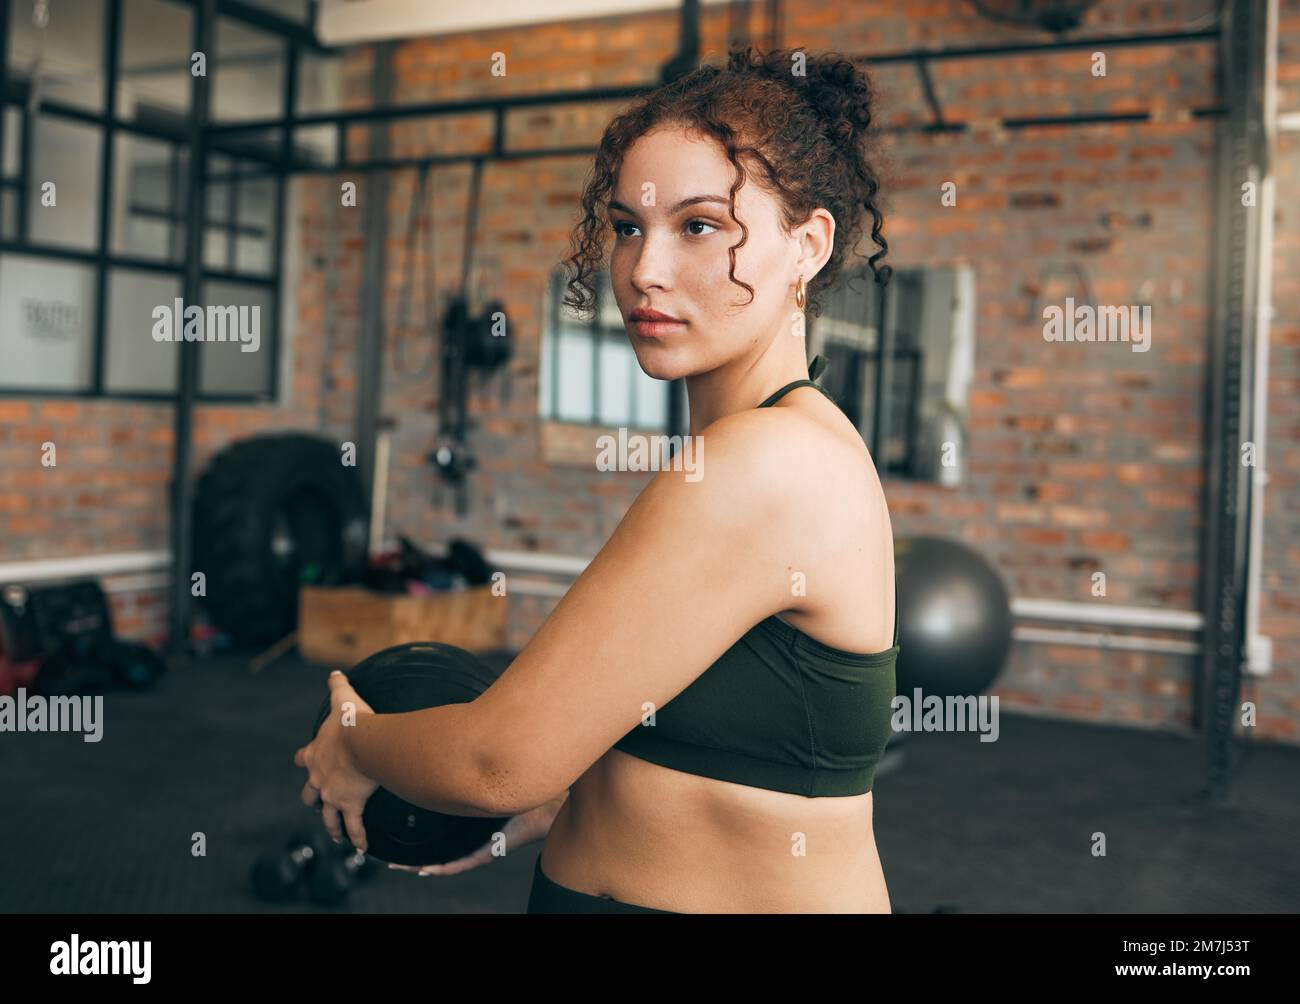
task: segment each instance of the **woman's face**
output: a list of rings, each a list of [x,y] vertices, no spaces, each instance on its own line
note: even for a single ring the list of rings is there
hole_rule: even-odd
[[[651,377],[665,380],[710,371],[791,327],[792,290],[799,277],[800,239],[781,231],[778,203],[748,179],[736,194],[735,214],[749,229],[746,245],[736,250],[735,278],[754,287],[754,300],[749,303],[749,291],[729,280],[729,250],[744,234],[728,213],[728,197],[735,171],[720,145],[711,140],[693,137],[680,128],[660,128],[638,138],[626,152],[608,209],[613,233],[610,262],[612,288],[640,366]],[[676,318],[679,323],[652,326],[638,323],[632,313],[640,307]]]

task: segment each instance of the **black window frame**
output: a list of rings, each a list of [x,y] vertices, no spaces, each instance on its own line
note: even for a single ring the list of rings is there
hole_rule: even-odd
[[[100,0],[104,16],[103,58],[104,88],[102,108],[98,111],[42,98],[36,115],[96,127],[100,130],[99,197],[96,245],[92,250],[33,243],[29,240],[28,195],[30,191],[33,115],[28,111],[29,83],[9,80],[11,6],[27,0],[0,0],[0,166],[4,156],[3,118],[7,109],[15,108],[20,116],[21,145],[18,177],[0,177],[0,192],[13,190],[18,221],[13,239],[0,235],[0,254],[85,264],[95,268],[90,387],[76,389],[0,386],[0,398],[29,397],[175,402],[179,391],[111,390],[105,387],[109,277],[115,268],[174,275],[183,287],[186,267],[183,253],[164,259],[112,252],[113,188],[116,169],[116,138],[120,133],[171,143],[174,185],[171,202],[172,232],[168,251],[176,250],[175,222],[181,221],[179,153],[189,145],[189,113],[127,120],[116,114],[125,0]],[[273,404],[279,402],[281,380],[284,229],[290,173],[286,160],[296,110],[298,59],[304,49],[320,50],[311,38],[311,25],[303,26],[237,0],[221,0],[217,15],[265,32],[280,46],[284,68],[278,117],[289,121],[273,130],[271,139],[208,132],[206,153],[230,158],[234,164],[230,177],[206,173],[207,181],[233,181],[226,219],[219,225],[228,238],[226,268],[202,267],[202,282],[230,282],[271,289],[271,316],[263,334],[263,347],[270,352],[266,387],[249,393],[204,393],[196,387],[196,400],[208,404]],[[268,177],[274,181],[269,272],[255,273],[236,269],[236,238],[240,232],[266,229],[238,224],[238,189],[249,180]],[[213,51],[207,54],[207,70],[216,84],[220,70],[220,56],[214,36]],[[187,9],[198,17],[196,0],[162,0]],[[198,388],[202,386],[203,353],[199,354]],[[255,166],[249,171],[240,168],[251,161]]]

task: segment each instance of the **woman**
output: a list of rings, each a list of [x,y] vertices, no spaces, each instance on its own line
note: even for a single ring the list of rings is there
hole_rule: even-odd
[[[651,479],[608,541],[505,673],[475,702],[406,715],[373,716],[339,674],[330,678],[336,714],[296,760],[310,771],[304,802],[322,801],[325,826],[364,847],[360,811],[377,784],[427,808],[466,815],[514,815],[506,842],[547,835],[534,876],[529,912],[889,912],[889,899],[872,832],[872,776],[888,736],[897,649],[891,524],[879,479],[858,430],[808,377],[803,319],[861,237],[867,214],[878,251],[868,259],[878,282],[887,281],[876,178],[862,151],[870,120],[868,80],[846,59],[746,50],[731,53],[726,68],[704,67],[642,98],[605,130],[575,235],[570,303],[589,308],[606,226],[614,235],[608,264],[614,292],[641,369],[659,380],[685,377],[700,476],[668,469]],[[344,701],[356,702],[360,713],[353,729],[339,724]],[[485,852],[427,873],[450,873],[487,859]]]

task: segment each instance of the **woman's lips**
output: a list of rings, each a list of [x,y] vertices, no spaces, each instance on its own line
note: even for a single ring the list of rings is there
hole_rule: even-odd
[[[681,321],[647,320],[638,320],[631,322],[636,333],[643,337],[661,337],[679,330],[685,326],[685,322]]]

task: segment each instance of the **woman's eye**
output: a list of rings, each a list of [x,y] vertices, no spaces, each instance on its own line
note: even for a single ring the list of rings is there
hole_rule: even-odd
[[[624,221],[618,221],[611,224],[612,231],[619,237],[627,236],[623,229],[625,227],[631,227],[635,229],[635,225]],[[710,229],[715,231],[719,229],[717,226],[703,219],[694,219],[689,221],[684,225],[688,228],[698,225],[711,228]],[[705,236],[703,233],[690,232],[690,236]]]

